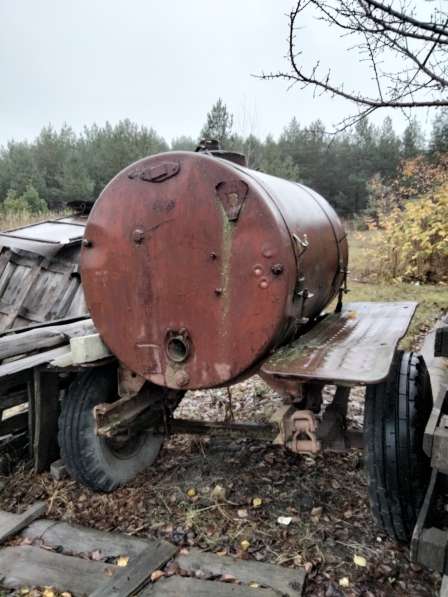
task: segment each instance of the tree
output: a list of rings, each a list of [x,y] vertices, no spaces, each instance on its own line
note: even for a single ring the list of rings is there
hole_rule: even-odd
[[[194,151],[197,145],[197,143],[193,138],[188,136],[183,135],[173,139],[171,143],[171,150],[176,151]]]
[[[413,158],[422,153],[424,144],[424,137],[419,124],[417,120],[414,117],[409,123],[403,134],[402,145],[402,150],[401,154],[404,159],[408,159]]]
[[[21,196],[20,199],[25,202],[28,207],[29,211],[33,213],[41,213],[47,211],[48,207],[46,201],[41,197],[37,191],[32,185],[28,185],[27,189],[25,191]]]
[[[430,146],[432,153],[448,153],[448,109],[440,110],[433,123]]]
[[[93,198],[97,197],[107,183],[121,170],[133,162],[146,156],[168,150],[168,146],[164,139],[158,135],[154,129],[141,126],[126,119],[114,125],[108,122],[102,127],[95,124],[90,127],[85,127],[79,145],[80,155],[88,176],[94,183]]]
[[[387,178],[392,177],[395,173],[399,164],[401,147],[401,141],[394,131],[391,118],[389,116],[384,119],[382,126],[379,131],[376,152],[377,159],[375,164],[377,172],[382,172],[383,176]]]
[[[206,122],[202,129],[200,134],[201,138],[212,139],[216,139],[219,143],[221,147],[227,149],[226,145],[231,137],[233,125],[233,115],[231,114],[221,98],[219,98],[208,113],[206,118]]]
[[[289,15],[288,58],[289,70],[263,75],[265,79],[281,78],[292,84],[298,83],[302,88],[310,87],[317,91],[340,97],[357,106],[360,110],[340,123],[340,128],[348,126],[384,107],[403,109],[448,106],[448,62],[446,58],[448,47],[448,13],[440,6],[435,5],[428,19],[425,4],[410,0],[299,0]],[[347,89],[344,82],[336,79],[330,68],[322,68],[319,62],[308,68],[302,62],[303,48],[298,47],[297,33],[301,28],[303,13],[312,11],[313,16],[339,31],[342,37],[351,39],[351,49],[356,52],[358,60],[369,63],[376,89],[372,93],[362,89]],[[398,64],[390,70],[388,65]]]
[[[17,193],[14,189],[10,189],[7,193],[6,197],[3,203],[3,208],[5,212],[12,213],[16,213],[23,212],[28,210],[28,206],[26,202],[23,198],[19,197]]]
[[[43,128],[36,140],[33,147],[33,161],[37,170],[43,178],[45,182],[45,186],[42,191],[49,206],[53,209],[59,209],[63,207],[64,203],[62,195],[61,181],[64,174],[64,166],[69,160],[71,156],[76,149],[77,138],[74,132],[69,126],[65,125],[58,132],[50,125]]]
[[[64,203],[68,203],[72,201],[87,201],[95,199],[94,195],[95,181],[89,176],[87,168],[79,154],[79,150],[71,154],[63,165],[62,173],[59,178],[60,190],[60,196]]]

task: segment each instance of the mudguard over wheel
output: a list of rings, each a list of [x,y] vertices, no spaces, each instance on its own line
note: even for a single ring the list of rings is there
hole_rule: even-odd
[[[424,429],[432,407],[432,398],[428,373],[423,359],[415,354],[398,351],[388,377],[384,382],[366,387],[365,422],[364,427],[369,498],[372,511],[379,526],[392,537],[401,542],[406,542],[410,539],[429,480],[430,470],[430,463],[422,448]]]
[[[98,404],[117,400],[117,375],[116,366],[91,368],[80,374],[70,387],[62,406],[62,410],[59,422],[59,431],[58,438],[62,457],[70,475],[78,481],[93,490],[108,492],[127,482],[153,463],[159,452],[163,439],[160,435],[155,435],[149,430],[142,431],[129,438],[122,440],[111,440],[98,436],[95,432],[95,422],[92,409]]]

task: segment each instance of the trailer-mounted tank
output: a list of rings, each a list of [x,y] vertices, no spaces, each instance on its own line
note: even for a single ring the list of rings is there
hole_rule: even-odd
[[[83,290],[92,320],[97,330],[72,341],[61,357],[50,361],[38,351],[31,362],[50,365],[39,370],[64,382],[46,386],[47,404],[52,395],[51,422],[63,392],[58,438],[62,456],[72,477],[94,490],[109,491],[124,483],[155,460],[164,437],[172,433],[241,434],[267,438],[299,454],[366,444],[370,502],[379,524],[399,540],[409,539],[428,479],[429,463],[421,448],[423,431],[432,403],[426,368],[421,356],[396,350],[399,340],[405,334],[416,307],[416,303],[343,303],[347,273],[347,238],[336,213],[322,197],[305,186],[248,169],[242,156],[204,145],[199,152],[169,152],[144,159],[123,170],[106,186],[89,216],[82,243],[80,269],[75,262],[65,279],[81,301]],[[187,421],[173,415],[186,390],[230,385],[258,372],[285,400],[271,421],[262,425]],[[367,386],[364,437],[346,430],[346,414],[351,386]],[[14,341],[39,338],[39,350],[50,342],[62,342],[75,332],[64,325],[62,333],[18,329]],[[332,403],[322,412],[322,389],[327,383],[337,386]],[[0,306],[3,301],[9,273],[5,270],[0,278]],[[13,354],[7,338],[0,338],[0,353]],[[30,257],[37,247],[8,248],[9,254],[27,250]],[[41,274],[35,273],[27,292],[31,293]],[[81,239],[77,238],[71,250],[78,251]],[[26,231],[11,236],[34,236]]]
[[[209,388],[234,382],[250,371],[273,350],[298,334],[337,294],[344,280],[348,256],[346,234],[333,209],[323,198],[305,186],[247,169],[237,164],[202,153],[177,152],[154,156],[131,165],[112,180],[98,199],[88,219],[81,259],[81,274],[89,310],[104,341],[123,364],[152,383],[175,389]]]

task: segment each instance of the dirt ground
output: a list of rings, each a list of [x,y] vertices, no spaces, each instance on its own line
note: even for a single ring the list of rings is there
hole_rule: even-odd
[[[167,442],[154,466],[126,487],[108,495],[94,494],[70,480],[56,482],[47,474],[35,475],[23,468],[14,475],[1,480],[0,509],[16,511],[39,499],[48,500],[48,518],[62,519],[98,529],[165,538],[181,547],[196,546],[222,555],[227,554],[289,566],[304,566],[308,573],[305,595],[316,597],[362,596],[366,597],[431,596],[437,594],[440,576],[410,563],[408,548],[390,541],[375,525],[370,515],[362,452],[356,450],[343,454],[326,454],[316,457],[298,456],[259,441],[188,438],[178,436]],[[231,409],[227,390],[202,391],[187,394],[179,409],[180,416],[222,420],[233,416],[235,420],[265,421],[279,399],[259,378],[255,377],[231,389]],[[363,415],[363,390],[352,390],[350,410],[350,427],[360,429]]]

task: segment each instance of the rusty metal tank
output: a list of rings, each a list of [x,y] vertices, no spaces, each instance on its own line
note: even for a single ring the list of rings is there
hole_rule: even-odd
[[[345,232],[335,212],[323,198],[307,187],[255,171],[207,153],[171,152],[149,157],[131,165],[120,173],[106,186],[89,215],[81,257],[81,275],[88,307],[97,328],[108,347],[128,368],[154,383],[172,388],[195,389],[230,384],[250,373],[276,348],[299,333],[304,323],[316,317],[340,289],[346,270],[348,252]]]

